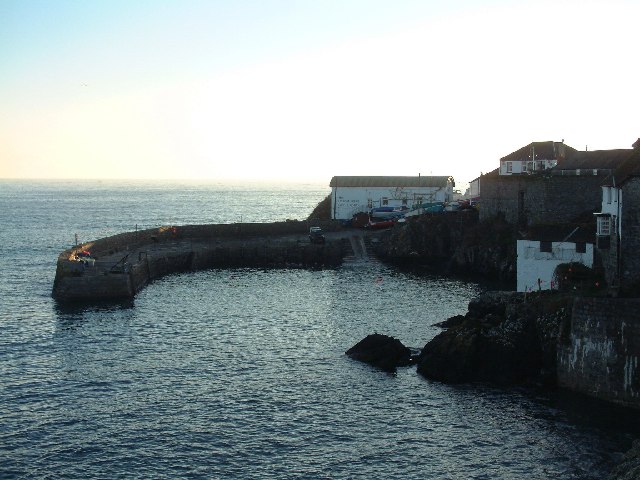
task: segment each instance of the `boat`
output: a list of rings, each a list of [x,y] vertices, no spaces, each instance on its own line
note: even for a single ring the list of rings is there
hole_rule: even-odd
[[[410,209],[406,206],[398,207],[392,207],[386,206],[384,207],[378,207],[371,209],[370,214],[371,218],[398,218],[404,215]]]

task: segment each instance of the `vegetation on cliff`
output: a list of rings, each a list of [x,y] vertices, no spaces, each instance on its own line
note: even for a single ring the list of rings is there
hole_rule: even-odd
[[[331,219],[331,195],[327,195],[323,200],[319,202],[312,212],[308,217],[307,220],[327,220]]]

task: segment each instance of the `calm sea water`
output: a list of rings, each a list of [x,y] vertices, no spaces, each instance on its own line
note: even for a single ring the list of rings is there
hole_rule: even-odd
[[[68,308],[55,303],[50,296],[58,253],[72,244],[76,233],[81,241],[140,228],[173,224],[252,222],[305,218],[330,191],[327,186],[307,185],[290,186],[83,182],[30,182],[0,181],[0,472],[0,478],[256,478],[602,479],[633,435],[623,417],[612,412],[594,416],[593,404],[522,389],[498,389],[482,386],[449,386],[424,380],[410,367],[390,375],[348,359],[343,352],[372,331],[393,335],[410,347],[421,347],[438,332],[433,323],[466,311],[468,301],[484,289],[479,284],[434,277],[420,277],[396,271],[377,262],[346,264],[337,270],[215,270],[169,276],[148,286],[131,303]]]

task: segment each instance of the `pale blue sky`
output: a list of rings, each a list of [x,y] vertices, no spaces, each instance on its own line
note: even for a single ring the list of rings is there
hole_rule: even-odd
[[[633,111],[637,111],[635,67],[637,41],[635,23],[640,13],[638,2],[574,0],[493,2],[343,0],[285,1],[61,1],[1,0],[0,9],[0,178],[118,178],[277,179],[327,181],[334,175],[452,175],[462,184],[496,167],[499,158],[532,141],[561,140],[576,148],[627,148],[640,134]]]

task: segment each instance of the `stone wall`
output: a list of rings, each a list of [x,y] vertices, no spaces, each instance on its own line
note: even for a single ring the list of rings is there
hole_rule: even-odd
[[[640,299],[580,298],[575,298],[572,310],[571,324],[564,328],[560,338],[558,351],[557,374],[559,386],[594,397],[629,407],[640,408],[640,315]]]
[[[628,289],[640,285],[640,178],[633,177],[623,184],[622,201],[623,201],[622,212],[621,273],[623,285]]]
[[[618,272],[618,250],[619,246],[617,240],[617,236],[614,232],[609,237],[604,239],[609,241],[607,248],[596,248],[596,266],[601,267],[605,280],[610,287],[619,287]],[[603,239],[596,237],[598,243]]]
[[[558,224],[574,221],[582,213],[599,211],[601,202],[601,186],[604,177],[591,175],[580,176],[540,175],[521,175],[501,176],[490,174],[482,177],[480,220],[484,221],[502,213],[508,222],[514,225]]]
[[[309,222],[292,221],[264,224],[230,224],[169,227],[120,234],[80,245],[59,255],[52,295],[59,300],[96,300],[130,298],[152,280],[169,274],[208,268],[266,267],[273,268],[311,268],[334,267],[341,263],[345,253],[345,243],[341,240],[328,241],[324,244],[313,244],[299,239],[306,238]],[[76,252],[88,249],[96,261],[90,266],[74,260]],[[335,223],[313,222],[313,226],[322,226],[327,232],[339,228]]]
[[[53,293],[56,298],[61,299],[73,298],[74,300],[81,301],[110,300],[114,299],[131,298],[135,293],[135,289],[132,283],[132,278],[129,274],[121,273],[111,273],[107,275],[85,275],[81,276],[71,275],[63,275],[57,274],[54,283]]]

